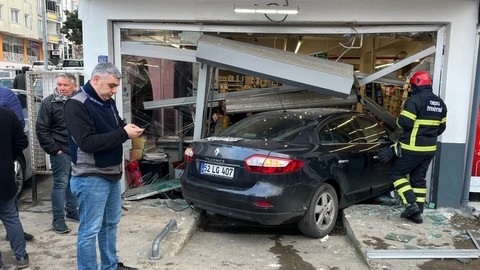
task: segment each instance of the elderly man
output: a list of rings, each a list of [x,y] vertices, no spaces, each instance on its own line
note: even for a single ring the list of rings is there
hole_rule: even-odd
[[[36,132],[39,143],[43,150],[50,155],[50,159],[52,168],[53,186],[51,194],[52,210],[53,217],[52,228],[56,233],[63,234],[70,232],[69,228],[66,224],[65,219],[79,222],[77,207],[77,201],[75,196],[71,193],[70,184],[71,159],[68,141],[68,133],[64,117],[64,105],[67,99],[74,93],[77,88],[76,79],[72,74],[66,73],[59,73],[56,77],[57,86],[52,94],[43,99],[37,119],[36,124]],[[66,216],[63,210],[66,209]]]

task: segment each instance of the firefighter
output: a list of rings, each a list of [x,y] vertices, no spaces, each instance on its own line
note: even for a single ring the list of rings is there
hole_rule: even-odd
[[[395,189],[405,206],[405,210],[401,213],[401,217],[412,221],[415,223],[423,223],[422,216],[427,190],[425,176],[430,163],[435,155],[437,136],[443,133],[446,128],[446,120],[447,108],[442,99],[433,93],[431,77],[426,71],[418,71],[412,75],[409,82],[412,90],[412,95],[407,99],[401,112],[397,120],[397,125],[404,130],[397,143],[400,147],[401,153],[394,161],[390,170],[389,176],[393,183]]]

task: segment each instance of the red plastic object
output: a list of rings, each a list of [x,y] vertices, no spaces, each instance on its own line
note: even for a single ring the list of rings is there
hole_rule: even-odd
[[[137,161],[133,161],[127,164],[127,169],[129,182],[129,186],[134,187],[138,187],[143,185],[142,176],[139,166],[139,164]]]

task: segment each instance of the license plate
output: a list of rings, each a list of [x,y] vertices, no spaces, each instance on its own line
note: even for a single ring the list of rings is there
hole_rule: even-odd
[[[214,176],[226,178],[233,178],[234,174],[234,169],[233,167],[223,166],[206,163],[201,163],[201,174]]]

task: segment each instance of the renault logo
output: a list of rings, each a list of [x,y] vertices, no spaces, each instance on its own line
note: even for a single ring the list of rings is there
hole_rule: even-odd
[[[216,148],[214,151],[215,156],[217,156],[219,154],[220,150],[219,148]]]

